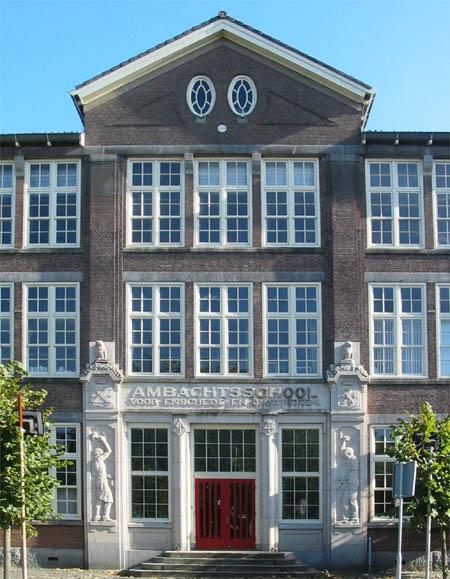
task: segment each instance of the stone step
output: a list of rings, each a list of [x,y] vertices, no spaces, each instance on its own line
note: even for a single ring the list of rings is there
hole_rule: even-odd
[[[226,562],[220,562],[213,564],[207,564],[197,563],[193,564],[163,563],[146,562],[141,564],[141,568],[145,570],[153,570],[157,571],[162,570],[185,571],[192,572],[220,573],[223,571],[233,570],[237,576],[248,571],[269,572],[273,573],[280,570],[293,571],[302,571],[307,568],[305,565],[289,565],[289,567],[282,565],[278,566],[272,565],[265,565],[255,564],[251,566],[238,564],[230,565]]]
[[[293,553],[289,552],[256,551],[238,551],[234,550],[230,551],[210,551],[204,550],[182,551],[173,551],[170,550],[162,552],[160,556],[165,557],[188,558],[204,557],[211,558],[238,558],[245,557],[246,559],[265,558],[277,559],[294,558]]]
[[[277,579],[281,577],[286,578],[318,579],[321,575],[321,573],[313,569],[306,568],[302,570],[273,569],[262,571],[256,571],[246,568],[237,574],[236,570],[231,570],[227,571],[223,570],[219,572],[191,571],[182,570],[178,571],[172,570],[153,570],[138,568],[132,568],[127,571],[128,576],[139,577],[151,577],[154,579],[165,579],[173,577],[178,579],[185,578],[209,579],[213,578],[218,579],[239,579],[248,577],[265,579],[268,578]]]
[[[169,557],[159,556],[152,558],[151,562],[144,563],[141,565],[147,565],[151,563],[166,564],[170,562],[187,565],[194,564],[198,565],[219,564],[223,564],[231,566],[236,565],[251,565],[286,566],[290,566],[295,564],[295,558],[272,558],[268,557],[250,558],[240,558],[200,557]]]

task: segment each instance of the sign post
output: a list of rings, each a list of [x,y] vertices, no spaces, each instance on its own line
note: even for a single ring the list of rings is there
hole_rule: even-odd
[[[396,579],[401,579],[402,559],[402,542],[403,520],[403,501],[404,497],[410,497],[414,495],[415,491],[415,486],[417,467],[417,463],[415,461],[407,463],[395,463],[393,473],[394,477],[393,484],[393,497],[399,499],[399,514],[398,537],[398,542],[396,568]]]
[[[20,465],[20,491],[21,513],[21,523],[22,545],[22,578],[27,579],[27,549],[26,526],[26,516],[25,493],[25,467],[24,444],[23,413],[23,405],[22,394],[18,394],[19,433],[19,443]]]

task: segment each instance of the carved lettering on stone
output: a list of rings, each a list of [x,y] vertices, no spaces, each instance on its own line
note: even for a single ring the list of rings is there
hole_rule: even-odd
[[[110,511],[114,501],[111,487],[113,483],[111,475],[108,474],[107,469],[106,462],[112,454],[112,450],[105,435],[96,431],[92,431],[91,434],[92,445],[94,446],[96,441],[103,444],[94,448],[94,458],[92,464],[92,476],[95,482],[95,512],[93,517],[93,521],[111,521]]]
[[[276,421],[270,418],[266,418],[263,422],[262,429],[263,434],[267,436],[268,437],[272,435],[276,432]]]
[[[359,524],[359,503],[358,499],[359,489],[359,461],[354,449],[354,445],[351,442],[350,436],[341,433],[340,459],[339,462],[341,467],[338,476],[338,490],[340,490],[341,505],[342,511],[338,517],[338,521],[342,523],[348,523]]]

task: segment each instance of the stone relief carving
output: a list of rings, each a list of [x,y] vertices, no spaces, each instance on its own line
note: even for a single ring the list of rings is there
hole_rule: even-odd
[[[276,432],[276,423],[274,419],[269,418],[265,418],[263,421],[262,430],[263,434],[267,436],[268,437],[272,435]]]
[[[343,388],[339,393],[337,402],[337,406],[343,408],[349,409],[360,408],[360,392],[357,390],[349,388]]]
[[[103,444],[104,448],[100,447],[96,447],[94,451],[94,459],[92,465],[92,475],[95,482],[95,512],[93,517],[93,521],[111,521],[110,511],[114,501],[111,489],[112,483],[112,477],[107,472],[106,462],[113,452],[105,435],[96,431],[91,431],[91,437],[92,443],[97,440]]]
[[[339,485],[338,487],[341,492],[342,506],[342,513],[338,522],[345,523],[359,524],[359,504],[358,500],[359,484],[359,462],[354,449],[349,436],[341,433],[341,444],[340,451],[342,468],[338,480]]]
[[[95,346],[95,361],[108,361],[108,353],[107,348],[105,342],[101,340],[97,340]]]
[[[114,389],[110,386],[106,386],[103,384],[97,384],[99,385],[91,384],[91,403],[92,407],[101,408],[112,408],[114,405]]]
[[[173,424],[173,431],[175,435],[180,436],[186,433],[188,429],[186,420],[180,417],[178,417],[174,419]]]
[[[354,356],[353,345],[351,341],[346,341],[343,347],[343,356],[340,361],[340,364],[344,366],[354,366],[354,362],[353,358]]]

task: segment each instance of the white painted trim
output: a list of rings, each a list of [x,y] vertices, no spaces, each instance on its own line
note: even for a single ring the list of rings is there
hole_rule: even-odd
[[[423,249],[425,245],[424,191],[422,161],[418,159],[397,159],[371,158],[365,160],[365,174],[367,229],[367,248],[384,249],[382,248],[397,249]],[[419,228],[420,244],[401,244],[399,241],[400,234],[399,229],[399,203],[398,198],[400,192],[414,193],[418,193],[419,203]],[[377,193],[386,193],[391,195],[391,200],[392,244],[372,243],[372,215],[371,198],[370,196],[372,192]],[[397,169],[398,165],[404,163],[416,163],[418,167],[418,188],[402,188],[398,187],[398,173]],[[370,165],[373,163],[378,164],[385,163],[390,165],[391,187],[370,187]]]
[[[232,112],[238,116],[243,118],[249,116],[253,111],[257,103],[257,89],[255,84],[253,80],[249,76],[243,75],[236,75],[231,81],[229,85],[227,93],[227,97],[228,103]],[[234,88],[234,84],[240,80],[244,80],[249,83],[254,95],[254,99],[248,112],[244,113],[240,113],[235,110],[232,99],[232,93]]]
[[[194,200],[194,247],[199,248],[233,248],[252,247],[253,232],[252,169],[250,160],[246,158],[196,158],[194,164],[193,188]],[[244,191],[247,193],[248,243],[232,243],[227,241],[227,196],[229,192],[240,192]],[[219,215],[220,225],[219,227],[220,243],[205,243],[199,241],[199,229],[200,211],[199,192],[219,192]],[[238,185],[232,186],[227,186],[227,162],[236,163],[245,163],[247,167],[247,186],[242,186]],[[215,162],[219,163],[219,185],[199,185],[199,162],[211,163]]]
[[[127,314],[126,331],[126,361],[127,375],[131,377],[166,378],[182,379],[185,375],[185,285],[182,283],[144,283],[128,283],[126,289],[126,310]],[[160,343],[159,324],[161,319],[180,319],[180,373],[159,373],[159,347]],[[149,319],[153,319],[152,332],[152,344],[153,356],[152,360],[153,372],[150,373],[144,372],[137,373],[132,371],[132,357],[131,353],[132,345],[132,326],[131,321],[133,317]],[[164,313],[162,316],[159,309],[160,303],[159,292],[161,287],[178,287],[180,290],[180,312],[179,316],[174,316]],[[152,288],[152,313],[132,313],[132,287],[148,287]]]
[[[324,437],[322,432],[323,426],[316,423],[312,424],[296,423],[287,423],[279,424],[278,451],[278,460],[279,482],[278,496],[280,497],[278,504],[278,519],[280,524],[286,525],[290,525],[301,528],[313,524],[322,523],[324,510],[324,505],[326,498],[323,489],[323,481],[325,466],[323,462],[323,455]],[[283,494],[282,485],[283,479],[282,456],[282,435],[284,430],[313,430],[317,430],[319,435],[319,471],[318,475],[319,483],[319,519],[283,519]],[[308,477],[310,473],[303,473],[289,472],[285,476],[303,478]],[[316,473],[312,473],[314,477]]]
[[[436,160],[433,162],[432,177],[432,195],[433,217],[433,229],[434,247],[437,249],[450,249],[450,244],[440,244],[438,240],[438,221],[437,198],[438,193],[446,194],[449,198],[449,205],[450,203],[450,188],[438,188],[436,182],[436,164],[442,164],[449,165],[450,169],[450,160],[446,160]],[[449,221],[450,223],[450,216]]]
[[[10,311],[6,314],[0,311],[0,322],[2,319],[6,319],[10,321],[10,340],[9,344],[10,348],[10,359],[11,361],[15,359],[14,352],[14,318],[14,314],[15,310],[14,305],[15,298],[14,291],[14,283],[0,283],[0,289],[6,287],[10,289]],[[1,358],[0,361],[1,364]]]
[[[22,345],[22,358],[31,376],[41,377],[41,376],[62,378],[75,377],[79,377],[80,343],[80,284],[76,282],[41,283],[27,283],[22,285],[23,316],[22,333],[23,338]],[[48,311],[43,313],[39,312],[33,312],[32,318],[48,319],[48,372],[44,373],[31,372],[28,368],[28,291],[30,287],[48,287]],[[60,317],[63,318],[75,318],[75,330],[76,336],[75,340],[76,360],[74,372],[57,373],[55,367],[55,335],[53,322]],[[64,312],[64,315],[56,315],[55,308],[55,287],[75,287],[75,294],[76,310],[74,313],[70,312]]]
[[[25,162],[24,197],[23,226],[23,242],[22,244],[24,248],[76,248],[80,247],[81,213],[81,161],[78,159],[67,158],[65,159],[30,159]],[[72,194],[76,194],[76,243],[56,243],[56,196],[59,192]],[[43,194],[49,194],[49,243],[46,244],[42,243],[33,244],[29,243],[29,222],[30,218],[29,207],[30,195],[34,193]],[[30,166],[36,164],[46,164],[50,165],[50,182],[49,187],[30,188]],[[77,187],[57,187],[57,168],[58,164],[76,164],[77,168]]]
[[[143,158],[142,157],[128,159],[127,166],[126,189],[126,247],[135,249],[149,247],[183,247],[185,243],[185,172],[183,159],[179,158]],[[160,225],[160,207],[159,196],[161,192],[180,192],[180,243],[159,243]],[[149,192],[152,196],[152,243],[142,242],[132,242],[132,221],[133,217],[132,210],[132,194],[134,191],[139,192]],[[160,177],[160,165],[165,162],[173,162],[180,163],[180,186],[163,186],[159,185]],[[132,186],[132,166],[134,162],[139,163],[152,163],[152,186]]]
[[[436,314],[436,346],[437,368],[437,378],[449,378],[450,374],[441,374],[441,346],[442,320],[448,320],[450,323],[450,313],[442,313],[440,305],[440,292],[441,288],[450,288],[449,284],[435,284]]]
[[[395,459],[386,455],[375,455],[375,435],[374,433],[375,429],[387,429],[392,428],[396,425],[394,424],[371,424],[369,428],[370,468],[369,491],[369,522],[381,522],[394,521],[397,519],[393,519],[387,516],[380,516],[375,515],[375,462],[395,462]],[[377,456],[379,460],[375,460]]]
[[[322,335],[322,285],[320,282],[316,283],[272,283],[263,284],[263,356],[263,376],[266,378],[291,378],[306,379],[322,377],[322,358],[323,354]],[[295,336],[296,332],[295,323],[296,319],[317,319],[317,342],[318,346],[317,355],[317,374],[297,374],[293,370],[296,365],[295,357],[296,341]],[[290,370],[289,374],[270,374],[268,371],[268,340],[267,323],[268,317],[289,319],[289,364]],[[312,287],[316,288],[317,304],[317,310],[316,315],[309,313],[295,314],[295,287]],[[270,287],[288,287],[289,312],[281,314],[277,313],[268,314],[267,289]]]
[[[12,188],[4,188],[0,187],[0,197],[4,194],[11,194],[11,244],[2,244],[0,237],[0,248],[14,248],[15,244],[15,229],[16,221],[15,217],[16,203],[16,178],[14,161],[13,160],[9,161],[0,161],[0,166],[11,165],[12,169]],[[5,222],[9,220],[8,218],[2,218],[0,214],[0,222]]]
[[[428,377],[428,351],[427,328],[427,297],[426,284],[420,283],[402,283],[378,282],[368,284],[369,324],[369,342],[370,372],[371,376],[378,378],[408,378],[415,379]],[[422,358],[423,374],[402,374],[401,369],[402,330],[400,321],[404,319],[422,319],[422,327],[423,349]],[[395,372],[391,374],[376,374],[374,370],[374,319],[390,319],[394,320],[394,368]],[[400,313],[401,301],[401,296],[400,292],[401,288],[421,288],[422,306],[422,310],[421,314],[413,313]],[[377,287],[393,288],[394,309],[394,313],[378,313],[374,315],[373,302],[373,288]]]
[[[374,94],[373,90],[352,79],[282,45],[236,23],[225,19],[214,21],[184,35],[116,69],[109,72],[81,87],[72,91],[71,95],[78,98],[83,106],[130,82],[145,75],[158,68],[175,60],[181,56],[185,56],[219,38],[227,38],[299,73],[329,87],[355,101],[361,103],[368,97]]]
[[[321,247],[321,211],[319,161],[317,158],[263,158],[261,165],[261,243],[262,247],[295,247],[302,248]],[[313,243],[295,243],[295,222],[294,199],[294,192],[310,192],[314,193],[315,205],[315,220],[316,224],[315,231],[316,241]],[[270,191],[286,191],[287,197],[287,243],[268,243],[267,240],[267,202],[266,193]],[[307,163],[310,162],[314,164],[314,186],[295,186],[293,176],[295,163]],[[266,164],[271,162],[278,163],[286,163],[286,168],[287,182],[285,186],[271,185],[266,185]]]

